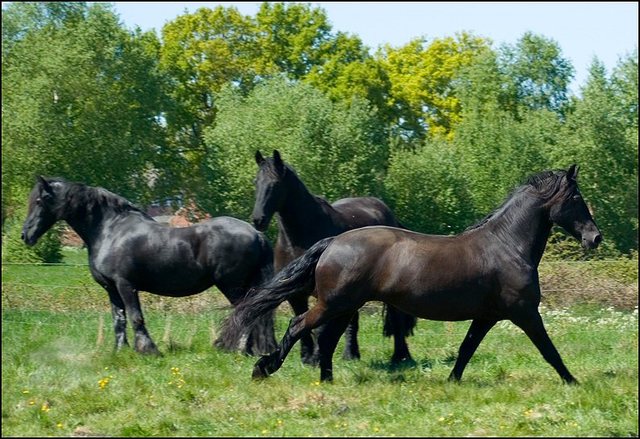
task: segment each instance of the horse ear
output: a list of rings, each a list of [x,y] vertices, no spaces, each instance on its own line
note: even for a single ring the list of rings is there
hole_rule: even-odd
[[[567,171],[567,179],[576,181],[579,169],[579,168],[576,164],[572,164]]]
[[[47,192],[50,193],[54,192],[53,191],[50,185],[46,180],[45,178],[39,175],[38,177],[37,175],[37,180],[38,184]]]
[[[259,165],[261,165],[264,161],[265,160],[260,151],[258,150],[256,150],[255,157],[256,163]]]
[[[274,164],[278,173],[282,174],[284,172],[285,168],[284,163],[282,159],[278,150],[274,150],[273,152]]]

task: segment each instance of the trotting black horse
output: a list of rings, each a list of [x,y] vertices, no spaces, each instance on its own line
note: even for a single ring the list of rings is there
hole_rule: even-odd
[[[266,377],[279,369],[292,346],[304,333],[327,322],[333,322],[331,329],[321,333],[319,340],[321,380],[332,380],[332,357],[338,340],[352,316],[364,303],[374,300],[391,304],[404,311],[426,319],[446,321],[473,320],[461,347],[449,380],[459,381],[468,362],[487,332],[500,320],[508,319],[522,329],[566,383],[576,383],[548,336],[539,313],[540,287],[537,269],[553,224],[558,224],[589,249],[597,248],[602,237],[578,189],[576,165],[572,165],[567,171],[545,171],[533,176],[509,196],[504,204],[476,225],[455,236],[427,235],[389,227],[368,227],[351,231],[318,242],[301,257],[290,264],[234,311],[228,323],[243,325],[295,294],[312,294],[317,295],[317,303],[307,312],[293,318],[278,348],[258,361],[253,370],[253,378]]]
[[[259,230],[265,231],[272,217],[276,213],[278,220],[278,237],[274,248],[275,258],[274,267],[276,272],[303,253],[319,240],[353,229],[373,225],[384,225],[401,227],[391,211],[380,199],[373,197],[344,198],[330,204],[324,199],[311,193],[290,166],[283,161],[279,152],[275,150],[272,158],[264,158],[258,150],[255,157],[258,168],[256,180],[256,197],[252,216],[255,227]],[[416,321],[415,317],[400,312],[392,307],[385,307],[384,335],[394,337],[394,351],[391,362],[398,362],[411,359],[405,337],[412,333]],[[344,359],[360,359],[360,354],[357,340],[358,322],[358,313],[355,313],[347,329],[345,341]],[[317,359],[317,349],[310,333],[303,335],[301,342],[301,356],[303,362],[314,364]],[[302,314],[308,310],[308,296],[288,297],[288,301],[296,315]]]
[[[104,189],[58,178],[46,179],[39,176],[28,199],[28,214],[22,230],[22,238],[27,245],[34,245],[40,237],[58,221],[63,219],[82,238],[88,249],[89,268],[94,280],[107,291],[111,302],[116,350],[128,344],[126,331],[127,315],[134,330],[136,351],[143,353],[160,353],[146,329],[139,299],[138,290],[164,296],[182,297],[199,293],[215,285],[234,306],[245,296],[249,288],[264,282],[273,275],[273,250],[264,235],[245,222],[231,217],[219,217],[184,228],[172,228],[159,223],[125,199]],[[276,347],[273,325],[273,315],[263,315],[249,334],[242,330],[235,334],[224,333],[214,342],[217,346],[231,350],[239,349],[250,354],[269,353]]]

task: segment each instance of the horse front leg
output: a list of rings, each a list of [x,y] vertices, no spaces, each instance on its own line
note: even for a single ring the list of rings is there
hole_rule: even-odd
[[[460,346],[457,359],[453,369],[449,376],[448,380],[459,382],[466,366],[479,345],[488,332],[497,322],[497,321],[474,319],[471,324],[465,337],[465,338]]]
[[[545,328],[541,317],[537,309],[532,308],[512,316],[511,321],[522,329],[527,335],[538,349],[544,358],[557,372],[565,383],[570,384],[579,384],[569,371],[564,364],[559,353],[553,344]]]
[[[157,347],[151,338],[146,328],[140,303],[138,293],[127,281],[122,281],[117,284],[119,294],[124,302],[126,313],[128,316],[134,332],[134,347],[137,352],[147,354],[161,355]]]
[[[108,293],[110,299],[113,325],[115,336],[115,344],[114,349],[117,351],[124,347],[129,345],[126,332],[126,313],[124,304],[116,288],[112,286],[105,288]]]

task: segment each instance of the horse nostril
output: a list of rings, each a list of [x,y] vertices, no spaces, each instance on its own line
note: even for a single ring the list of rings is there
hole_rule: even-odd
[[[602,242],[602,236],[601,234],[597,234],[594,238],[594,242],[597,246],[598,245]]]
[[[25,234],[23,230],[21,233],[21,238],[24,242],[25,238]]]

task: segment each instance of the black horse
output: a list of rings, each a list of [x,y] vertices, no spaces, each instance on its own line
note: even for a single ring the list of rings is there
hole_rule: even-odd
[[[305,333],[326,322],[332,322],[331,330],[322,332],[319,340],[321,380],[332,380],[332,357],[338,340],[354,313],[367,301],[382,301],[421,318],[445,321],[473,320],[460,349],[449,380],[459,381],[468,362],[487,332],[500,320],[508,319],[522,329],[566,383],[576,383],[575,379],[567,369],[545,330],[539,311],[540,289],[537,269],[553,224],[558,224],[589,249],[597,248],[602,237],[578,189],[576,165],[572,165],[567,171],[545,171],[531,177],[527,183],[517,188],[504,204],[476,225],[455,236],[427,235],[389,227],[367,227],[322,240],[285,268],[235,310],[228,323],[244,325],[292,296],[299,294],[315,294],[318,302],[307,312],[293,318],[278,348],[257,362],[252,373],[254,378],[266,377],[280,368],[293,344]]]
[[[278,237],[274,248],[275,258],[274,267],[276,272],[303,253],[319,240],[353,229],[373,225],[384,225],[401,227],[391,211],[380,199],[373,197],[344,198],[330,204],[324,199],[311,193],[289,165],[282,160],[279,152],[275,150],[272,158],[264,158],[258,150],[254,156],[259,167],[256,179],[256,198],[252,216],[255,227],[259,230],[265,231],[274,213],[278,218]],[[405,337],[412,333],[416,321],[415,317],[400,312],[392,307],[385,307],[384,336],[394,336],[394,351],[391,362],[397,363],[411,358]],[[348,359],[360,359],[360,354],[357,340],[358,322],[358,313],[355,313],[347,329],[343,358]],[[310,333],[304,335],[301,342],[301,355],[303,363],[317,363],[317,347]],[[296,316],[308,311],[308,297],[303,295],[287,298]]]
[[[219,217],[185,228],[172,228],[159,223],[125,199],[102,188],[92,187],[58,178],[48,179],[39,176],[28,200],[28,214],[22,230],[22,238],[27,245],[34,245],[40,237],[59,220],[65,220],[83,240],[88,250],[89,267],[94,280],[107,291],[111,302],[116,350],[127,344],[126,321],[127,314],[134,331],[136,351],[143,353],[159,353],[145,326],[139,299],[138,290],[164,296],[182,297],[199,293],[215,285],[233,305],[237,305],[250,287],[264,282],[273,275],[273,251],[265,237],[246,222],[230,217]],[[224,333],[214,342],[218,347],[254,354],[271,352],[276,346],[272,314],[262,316],[250,332]]]

